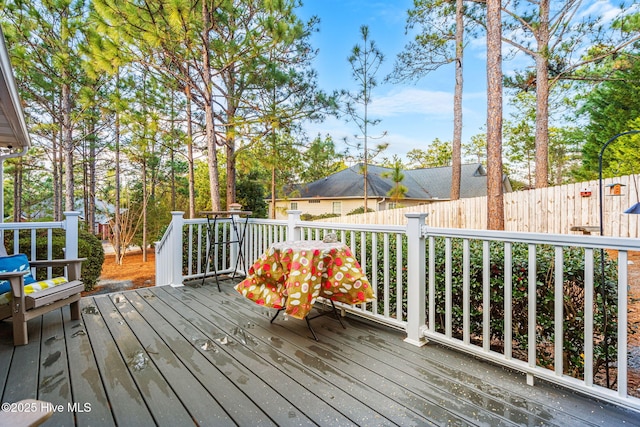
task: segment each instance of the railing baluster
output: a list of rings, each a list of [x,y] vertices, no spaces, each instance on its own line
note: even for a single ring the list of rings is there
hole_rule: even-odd
[[[617,374],[619,379],[618,384],[618,394],[621,398],[627,396],[628,358],[628,340],[627,333],[628,317],[627,313],[628,295],[627,289],[628,283],[628,252],[622,250],[618,252],[618,317],[617,342],[618,346],[617,351]]]
[[[469,239],[463,239],[463,342],[468,345],[470,342],[470,330],[471,326],[470,319],[470,243]]]
[[[513,276],[512,253],[512,242],[504,242],[504,310],[505,315],[504,324],[504,355],[507,360],[512,359],[513,335],[513,314],[512,310],[513,284],[512,280]]]
[[[537,279],[536,254],[536,244],[529,244],[528,247],[528,319],[528,365],[532,369],[536,368],[536,349],[537,344],[536,340],[537,312],[536,301]],[[534,376],[528,372],[527,377],[527,382],[530,386],[534,384]]]
[[[593,331],[594,309],[593,303],[594,293],[594,250],[588,247],[585,251],[584,294],[584,314],[584,384],[589,387],[593,387],[593,342],[594,336]]]
[[[491,271],[490,260],[490,242],[484,239],[483,244],[483,294],[482,298],[483,322],[483,351],[488,352],[490,349],[490,334],[491,330],[490,325],[490,312],[491,308],[490,295],[490,275]]]
[[[563,309],[564,301],[564,285],[563,248],[560,246],[554,246],[555,253],[554,296],[554,335],[555,339],[554,346],[554,368],[556,376],[562,376],[563,374],[564,324],[564,313]]]
[[[445,335],[447,338],[451,338],[452,332],[452,272],[451,258],[452,252],[451,243],[451,238],[446,238],[445,241]]]

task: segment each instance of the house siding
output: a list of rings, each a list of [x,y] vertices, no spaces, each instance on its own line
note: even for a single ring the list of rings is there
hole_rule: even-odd
[[[275,219],[286,219],[287,215],[286,211],[291,209],[291,203],[297,203],[297,210],[301,211],[303,215],[306,214],[316,216],[333,213],[333,202],[341,202],[341,207],[342,215],[346,215],[356,209],[364,206],[364,199],[299,199],[297,200],[276,200],[276,212]],[[368,201],[368,207],[377,211],[387,210],[391,202],[388,198],[380,199],[370,199]],[[399,207],[409,207],[427,203],[422,201],[402,200]],[[269,206],[271,211],[271,202]]]

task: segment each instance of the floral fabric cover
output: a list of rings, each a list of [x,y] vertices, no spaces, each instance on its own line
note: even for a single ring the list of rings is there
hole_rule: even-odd
[[[319,296],[348,304],[355,304],[373,301],[375,296],[369,282],[348,246],[341,243],[331,243],[320,241],[289,241],[274,244],[257,260],[249,270],[249,275],[234,288],[244,296],[258,304],[277,309],[285,308],[285,312],[295,318],[303,319],[309,312]]]

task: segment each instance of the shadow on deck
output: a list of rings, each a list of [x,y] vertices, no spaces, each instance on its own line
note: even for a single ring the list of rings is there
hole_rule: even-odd
[[[13,348],[10,322],[0,322],[0,379],[3,391],[2,402],[14,402],[30,397],[53,403],[57,413],[44,425],[122,425],[131,426],[236,425],[247,426],[268,425],[457,425],[640,425],[640,414],[542,383],[530,388],[522,376],[433,344],[418,348],[403,342],[403,333],[347,316],[345,330],[329,315],[312,321],[320,341],[314,341],[304,321],[280,318],[273,324],[268,323],[274,311],[256,305],[237,294],[225,280],[220,294],[215,287],[151,288],[82,298],[82,321],[70,321],[68,307],[29,322],[29,345]]]

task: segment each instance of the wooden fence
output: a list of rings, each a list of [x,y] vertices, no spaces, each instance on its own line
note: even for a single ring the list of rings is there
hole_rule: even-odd
[[[545,188],[506,193],[504,197],[505,221],[505,230],[510,231],[568,234],[581,233],[570,229],[575,226],[599,227],[599,181],[592,181]],[[436,227],[474,229],[487,229],[487,197],[480,197],[450,201],[436,202],[420,206],[373,212],[367,214],[344,216],[337,218],[330,218],[324,221],[354,224],[371,224],[402,225],[406,224],[405,213],[416,212],[428,212],[427,225]],[[640,215],[623,214],[625,210],[638,202],[638,175],[603,179],[604,236],[640,238]],[[612,185],[617,183],[622,184],[620,195],[611,195]],[[590,195],[582,195],[584,189],[589,189]]]

